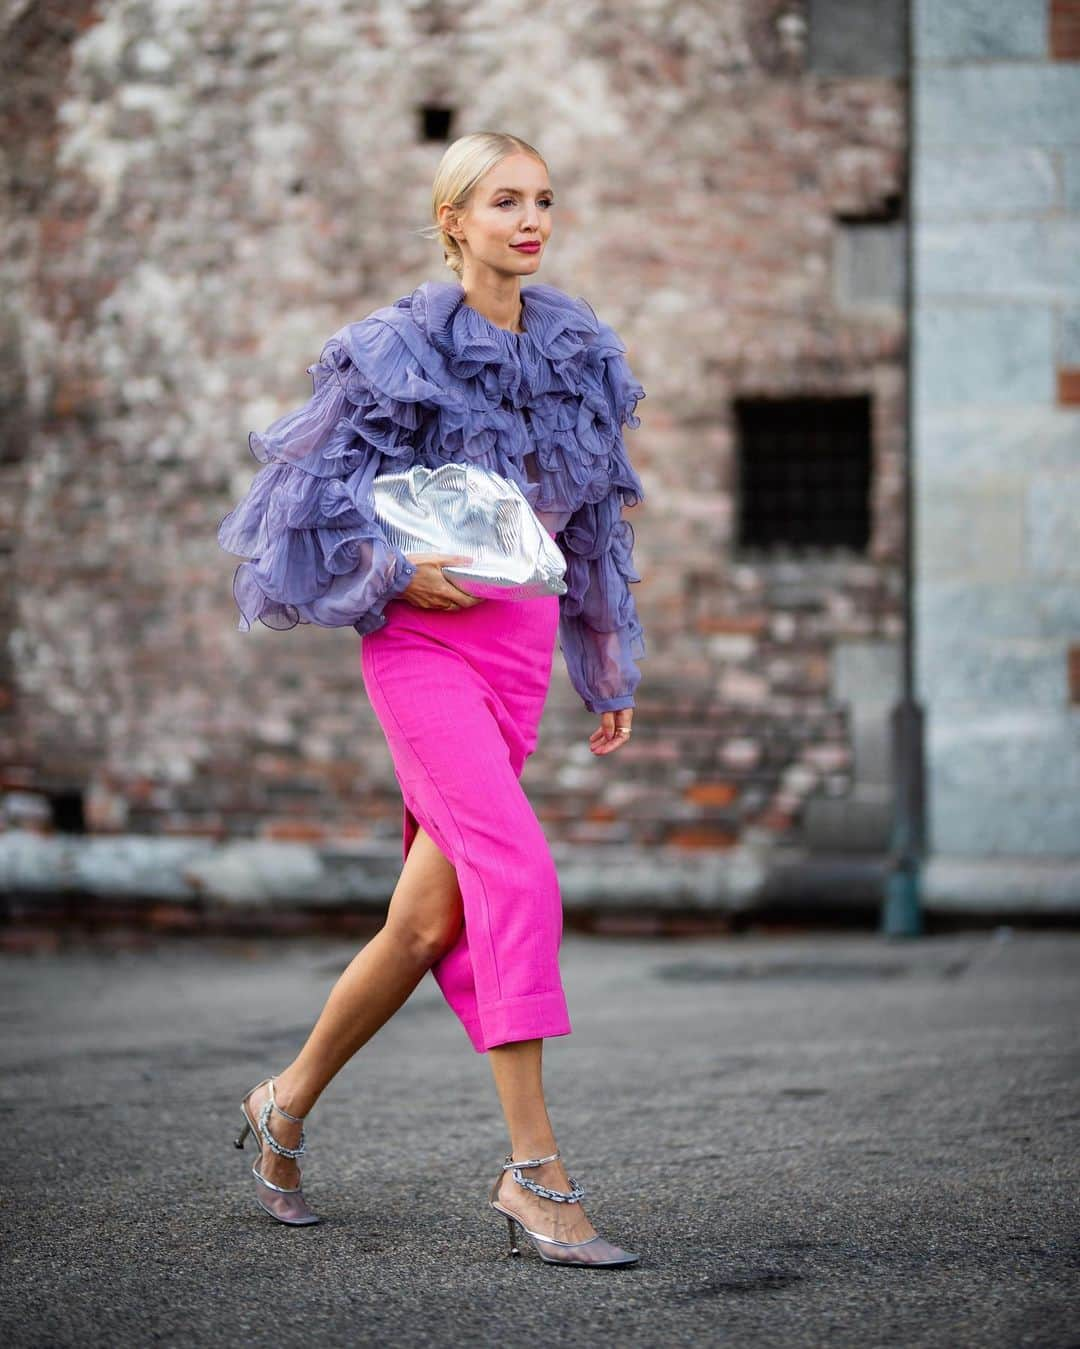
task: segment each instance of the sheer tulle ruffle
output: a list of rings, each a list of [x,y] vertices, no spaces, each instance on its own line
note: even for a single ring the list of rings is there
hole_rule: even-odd
[[[263,465],[245,497],[219,526],[218,539],[224,549],[252,560],[238,567],[233,587],[245,632],[256,619],[273,628],[290,628],[300,621],[370,632],[385,623],[384,606],[407,586],[415,568],[387,544],[374,518],[370,485],[374,475],[418,461],[432,467],[448,459],[481,462],[515,481],[537,511],[567,521],[559,539],[568,559],[568,592],[561,600],[561,641],[572,681],[591,710],[631,705],[644,645],[629,584],[640,579],[632,564],[633,531],[619,511],[644,499],[642,484],[628,459],[620,429],[640,425],[634,409],[645,392],[630,370],[622,343],[585,302],[543,283],[522,287],[525,332],[506,332],[467,304],[460,284],[430,282],[331,336],[310,373],[315,384],[311,400],[248,438],[252,453]]]
[[[402,426],[392,420],[373,385],[362,393],[358,383],[346,384],[338,354],[328,343],[318,364],[308,367],[315,386],[308,403],[278,419],[262,434],[253,432],[248,439],[252,454],[263,464],[242,501],[220,523],[217,540],[226,551],[252,559],[237,568],[232,589],[241,615],[239,630],[248,631],[257,619],[270,628],[288,629],[305,622],[328,627],[351,625],[364,633],[384,624],[384,606],[407,586],[416,568],[387,543],[373,516],[370,480],[387,465],[412,454]]]
[[[646,655],[643,633],[630,585],[641,580],[632,561],[634,535],[631,523],[621,518],[618,493],[614,490],[598,504],[587,503],[576,511],[559,537],[567,563],[567,593],[561,598],[560,639],[572,680],[590,711],[599,712],[633,705],[633,695],[641,676],[635,662]]]

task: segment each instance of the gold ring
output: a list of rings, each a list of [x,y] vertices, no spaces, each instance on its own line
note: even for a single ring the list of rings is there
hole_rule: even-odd
[[[619,727],[615,727],[615,733],[628,736],[631,734],[631,730],[629,728]]]

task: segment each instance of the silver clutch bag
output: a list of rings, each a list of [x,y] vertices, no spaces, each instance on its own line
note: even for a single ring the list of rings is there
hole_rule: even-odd
[[[501,475],[478,465],[447,462],[432,470],[418,464],[402,472],[377,475],[372,481],[375,515],[388,541],[403,553],[438,552],[472,557],[470,564],[446,564],[443,569],[459,588],[484,599],[518,600],[566,593],[566,560],[517,485]]]

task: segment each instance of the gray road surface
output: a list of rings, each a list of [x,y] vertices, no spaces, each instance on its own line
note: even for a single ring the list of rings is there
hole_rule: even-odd
[[[487,1059],[474,1053],[431,977],[336,1079],[310,1116],[304,1188],[325,1222],[311,1229],[285,1229],[254,1207],[246,1153],[233,1149],[241,1092],[292,1057],[353,948],[340,942],[161,942],[144,951],[87,949],[2,957],[4,1198],[1,1336],[5,1345],[550,1346],[980,1346],[1074,1346],[1080,1343],[1080,1220],[1078,1214],[1080,936],[1015,931],[888,942],[872,936],[753,937],[667,942],[565,936],[562,956],[575,1033],[546,1043],[545,1080],[553,1122],[571,1173],[588,1188],[587,1210],[600,1231],[643,1256],[632,1270],[564,1269],[506,1255],[505,1222],[485,1205],[507,1143]]]

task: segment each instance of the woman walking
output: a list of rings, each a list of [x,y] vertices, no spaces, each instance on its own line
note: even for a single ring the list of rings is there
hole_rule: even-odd
[[[630,372],[620,340],[586,303],[546,284],[520,285],[537,271],[552,230],[553,190],[540,152],[513,135],[485,132],[461,137],[448,147],[433,182],[433,227],[458,282],[427,283],[330,337],[314,367],[312,398],[249,441],[262,467],[245,497],[218,527],[221,546],[245,558],[233,581],[243,632],[257,619],[271,627],[352,625],[361,635],[362,679],[388,744],[403,799],[403,866],[383,926],[346,968],[296,1060],[246,1093],[239,1147],[252,1130],[261,1152],[253,1168],[259,1205],[285,1224],[318,1222],[302,1193],[297,1159],[306,1151],[302,1122],[334,1075],[404,1002],[429,968],[476,1051],[488,1054],[512,1144],[488,1197],[492,1208],[507,1218],[512,1255],[517,1223],[549,1263],[624,1266],[639,1258],[599,1236],[580,1205],[584,1192],[567,1172],[553,1134],[542,1087],[542,1041],[572,1032],[558,961],[563,921],[558,879],[547,841],[519,780],[535,745],[558,639],[575,689],[599,720],[588,741],[595,755],[613,753],[629,739],[644,642],[633,596],[632,530],[620,512],[645,496],[621,438],[644,391]],[[516,483],[565,556],[567,593],[515,601],[479,599],[455,585],[441,568],[466,559],[452,554],[403,554],[388,542],[373,513],[372,479],[419,464],[432,469],[448,461],[481,465]]]

